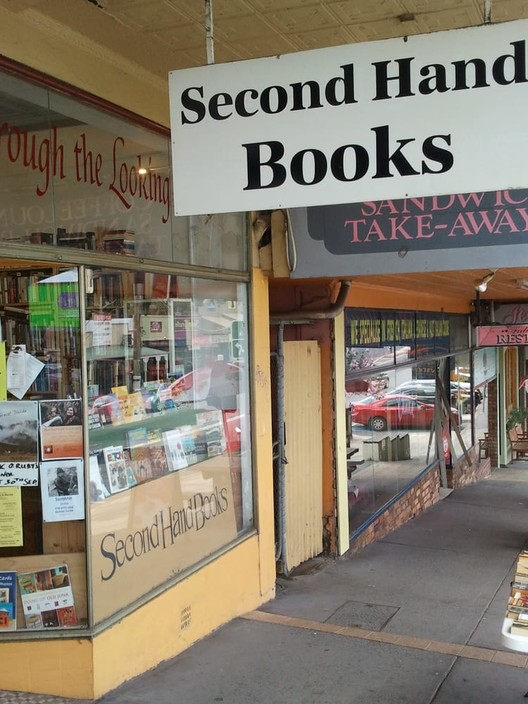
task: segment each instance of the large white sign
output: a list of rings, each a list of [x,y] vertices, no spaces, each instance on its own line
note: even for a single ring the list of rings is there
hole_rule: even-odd
[[[175,213],[183,215],[342,203],[526,187],[528,183],[528,141],[526,137],[526,109],[528,104],[527,20],[304,52],[269,58],[206,66],[169,73]]]

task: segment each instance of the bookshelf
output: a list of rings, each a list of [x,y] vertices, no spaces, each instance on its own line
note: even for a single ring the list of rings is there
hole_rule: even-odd
[[[57,281],[53,278],[59,273],[58,268],[35,266],[15,271],[0,264],[0,320],[1,338],[6,344],[6,354],[16,345],[25,345],[26,352],[43,363],[44,367],[28,391],[27,398],[37,398],[47,395],[61,397],[80,396],[80,331],[78,289],[76,281]]]

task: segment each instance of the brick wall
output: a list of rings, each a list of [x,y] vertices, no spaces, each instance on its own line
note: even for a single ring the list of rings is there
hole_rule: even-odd
[[[369,544],[384,537],[425,511],[439,500],[440,484],[439,467],[434,467],[374,521],[352,542],[347,554],[351,554],[360,550]]]
[[[479,461],[476,450],[472,447],[468,452],[468,459],[464,455],[455,462],[452,469],[447,470],[448,487],[456,489],[477,482],[485,478],[491,474],[492,459],[489,457]]]
[[[498,430],[498,415],[497,392],[497,380],[495,379],[489,382],[487,391],[488,395],[488,428],[489,446],[488,455],[491,461],[491,467],[498,468],[498,448],[497,444]]]

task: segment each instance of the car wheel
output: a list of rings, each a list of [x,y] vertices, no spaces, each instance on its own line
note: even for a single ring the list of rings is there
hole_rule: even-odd
[[[376,431],[383,431],[387,429],[387,422],[385,418],[376,416],[369,420],[369,425],[368,423],[370,429]]]

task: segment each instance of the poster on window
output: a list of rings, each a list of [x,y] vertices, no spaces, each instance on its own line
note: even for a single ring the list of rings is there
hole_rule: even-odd
[[[54,522],[84,519],[85,514],[84,507],[84,492],[83,461],[78,459],[44,462],[40,463],[40,480],[43,518],[44,522]]]
[[[0,403],[0,486],[38,486],[38,481],[38,403],[34,401],[6,401]]]
[[[40,427],[42,460],[48,460],[68,458],[81,458],[83,453],[82,408],[80,399],[57,399],[46,401],[40,401]]]

